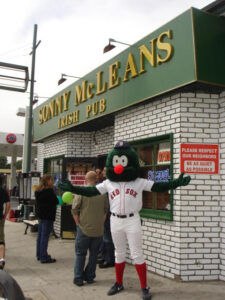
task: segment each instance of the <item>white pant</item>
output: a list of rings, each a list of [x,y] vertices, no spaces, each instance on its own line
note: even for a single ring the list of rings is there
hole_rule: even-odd
[[[126,246],[128,241],[129,247],[134,264],[144,264],[144,259],[142,249],[142,233],[141,222],[139,214],[136,214],[132,217],[128,217],[123,219],[115,216],[111,215],[111,228],[112,238],[114,243],[115,249],[115,259],[116,263],[123,263],[126,259]]]

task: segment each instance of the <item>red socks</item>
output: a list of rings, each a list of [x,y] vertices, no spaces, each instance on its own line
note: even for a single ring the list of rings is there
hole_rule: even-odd
[[[147,276],[146,263],[142,263],[144,264],[135,264],[136,269],[138,274],[141,286],[141,288],[147,287]],[[116,278],[116,282],[120,285],[122,285],[123,281],[123,275],[125,267],[125,262],[121,262],[123,263],[115,263]]]
[[[125,262],[121,262],[123,263],[115,263],[116,278],[116,282],[120,285],[122,285],[123,281],[123,275],[125,267]]]
[[[144,264],[135,264],[136,269],[138,274],[141,286],[141,288],[147,287],[147,278],[146,263],[142,263]]]

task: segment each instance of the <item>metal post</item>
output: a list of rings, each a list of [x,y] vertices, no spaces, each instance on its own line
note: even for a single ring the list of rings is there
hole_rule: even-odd
[[[28,125],[29,126],[28,122],[29,118],[29,106],[26,106],[25,111],[25,123],[24,136],[23,147],[23,151],[22,168],[22,173],[26,173],[27,169],[27,153],[28,145],[27,147],[28,139],[28,133],[29,129]]]
[[[25,172],[30,172],[31,164],[31,153],[32,141],[32,137],[33,127],[32,129],[33,121],[33,104],[34,86],[35,66],[35,60],[36,52],[37,44],[36,46],[37,32],[37,24],[35,24],[34,27],[33,41],[32,58],[31,76],[30,93],[30,103],[29,107],[28,126],[28,131],[26,149],[27,149],[26,154],[26,168]]]

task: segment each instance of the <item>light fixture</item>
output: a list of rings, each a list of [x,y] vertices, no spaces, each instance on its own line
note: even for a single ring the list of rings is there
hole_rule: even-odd
[[[122,42],[114,40],[116,39],[109,38],[109,44],[106,46],[105,47],[103,50],[103,53],[109,52],[110,51],[116,47],[115,45],[111,44],[111,42],[116,43],[122,44],[127,46],[131,46],[132,45]]]
[[[64,77],[69,77],[79,79],[82,77],[73,76],[64,74],[61,74],[61,77],[58,82],[58,85],[60,85],[66,81],[67,79]]]
[[[16,114],[17,116],[21,117],[25,117],[25,108],[18,108]]]
[[[28,67],[19,65],[0,62],[0,73],[1,71],[0,78],[0,89],[19,92],[26,92],[28,86],[29,76]]]

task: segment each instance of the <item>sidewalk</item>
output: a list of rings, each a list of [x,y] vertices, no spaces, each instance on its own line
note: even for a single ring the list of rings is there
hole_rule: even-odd
[[[113,268],[103,270],[97,269],[96,283],[91,285],[85,285],[82,287],[78,287],[72,284],[73,276],[74,254],[74,241],[51,238],[49,246],[49,253],[57,259],[57,263],[45,265],[36,261],[35,256],[35,251],[36,233],[31,233],[28,229],[28,234],[24,235],[25,225],[20,223],[12,223],[7,221],[5,230],[6,236],[6,254],[7,260],[5,270],[11,274],[18,282],[26,295],[33,298],[33,300],[64,300],[68,299],[97,300],[114,300],[123,299],[136,300],[141,299],[139,283],[136,272],[133,266],[127,265],[125,271],[124,282],[125,290],[119,294],[111,297],[107,296],[107,291],[114,282],[115,277]],[[148,272],[148,281],[151,286],[151,291],[153,295],[152,300],[225,300],[225,282],[217,281],[204,282],[184,283],[173,281]]]

